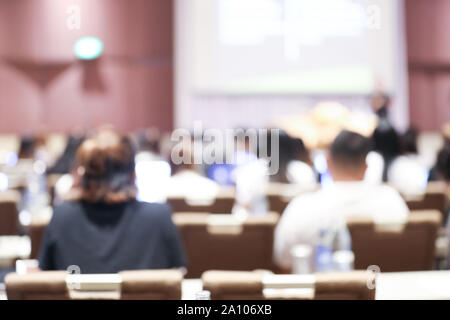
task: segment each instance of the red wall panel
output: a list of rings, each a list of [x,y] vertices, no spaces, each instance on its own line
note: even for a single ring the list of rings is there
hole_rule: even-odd
[[[0,0],[0,132],[15,132],[22,133],[40,130],[69,132],[73,127],[91,128],[104,123],[111,123],[124,131],[152,125],[165,129],[171,129],[173,115],[172,42],[173,0],[13,0]],[[103,40],[105,48],[103,55],[97,62],[81,63],[73,55],[73,43],[81,36],[97,36]],[[70,5],[78,5],[81,10],[81,30],[70,30],[66,24],[69,15],[66,11]]]
[[[405,0],[408,53],[409,62],[410,106],[411,123],[418,128],[425,130],[438,130],[446,121],[450,121],[450,4],[449,0]]]

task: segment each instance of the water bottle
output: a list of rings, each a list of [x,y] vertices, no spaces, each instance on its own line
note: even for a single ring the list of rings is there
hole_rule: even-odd
[[[40,214],[42,214],[44,209],[49,205],[49,196],[47,192],[47,188],[45,172],[46,167],[42,161],[39,160],[34,162],[33,169],[31,173],[27,178],[27,186],[24,197],[23,201],[24,201],[19,217],[22,224],[27,225],[35,218],[39,218]]]
[[[334,247],[335,252],[333,254],[333,269],[339,271],[348,271],[353,270],[354,266],[354,255],[352,251],[351,244],[351,236],[349,231],[347,227],[344,222],[335,232]]]
[[[334,250],[339,251],[345,250],[346,251],[351,251],[352,249],[351,240],[351,236],[349,231],[345,223],[343,223],[335,230],[335,235],[333,247]]]
[[[300,244],[295,246],[291,249],[292,267],[292,274],[308,274],[312,273],[312,246]]]
[[[333,241],[333,234],[329,230],[322,228],[324,229],[320,229],[318,238],[315,250],[315,268],[317,272],[328,271],[332,269]]]

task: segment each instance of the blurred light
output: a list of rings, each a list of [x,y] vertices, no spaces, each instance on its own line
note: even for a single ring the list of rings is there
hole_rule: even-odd
[[[235,166],[230,164],[213,164],[209,167],[208,172],[208,177],[221,185],[231,185],[233,184],[233,180],[232,176],[235,168]]]
[[[33,166],[33,170],[36,174],[40,175],[44,174],[46,170],[46,166],[45,162],[41,160],[38,160],[34,162]]]
[[[90,60],[98,58],[102,54],[103,50],[103,44],[101,40],[95,37],[85,37],[78,39],[74,45],[74,52],[76,56],[80,59],[85,60]]]
[[[0,191],[6,191],[8,188],[9,183],[8,182],[8,176],[6,174],[2,173],[0,173]]]
[[[30,212],[26,210],[22,210],[19,214],[19,220],[22,225],[26,226],[30,225],[31,221],[31,214]]]
[[[326,173],[321,174],[321,179],[320,183],[322,188],[325,188],[330,186],[334,184],[331,174],[328,172],[324,172]]]
[[[234,155],[234,160],[236,165],[244,165],[253,161],[255,161],[258,159],[256,155],[250,152],[243,150],[237,150]]]
[[[318,173],[322,174],[326,173],[328,169],[326,156],[325,155],[324,153],[320,153],[315,156],[313,161],[314,165],[314,167]]]
[[[137,198],[139,201],[150,202],[165,202],[166,198],[166,186],[170,178],[171,172],[171,166],[165,161],[146,161],[138,161],[135,166],[136,178],[136,185],[138,192]]]
[[[5,158],[5,160],[6,166],[11,167],[13,167],[17,164],[18,160],[18,155],[14,152],[8,152]]]

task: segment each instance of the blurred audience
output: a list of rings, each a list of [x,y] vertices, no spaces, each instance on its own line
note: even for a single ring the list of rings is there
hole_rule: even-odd
[[[214,181],[204,176],[200,170],[196,166],[194,162],[194,145],[195,141],[192,138],[192,140],[180,142],[179,146],[179,151],[177,154],[179,162],[171,158],[172,175],[169,180],[167,187],[167,197],[185,197],[189,200],[207,200],[211,201],[215,198],[219,191],[220,185]]]
[[[275,260],[282,268],[289,269],[291,265],[290,251],[295,245],[302,244],[312,245],[316,243],[319,231],[323,228],[330,230],[341,227],[347,217],[364,217],[374,219],[375,223],[403,223],[407,218],[409,211],[404,200],[396,190],[387,185],[367,183],[363,181],[366,169],[366,157],[371,148],[371,140],[358,134],[344,130],[338,136],[330,147],[327,161],[334,183],[328,187],[313,193],[304,194],[292,200],[283,214],[275,232],[274,255]]]

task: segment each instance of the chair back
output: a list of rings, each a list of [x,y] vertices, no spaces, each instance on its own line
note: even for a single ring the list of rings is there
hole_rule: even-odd
[[[20,224],[19,223],[17,207],[20,200],[20,192],[13,190],[7,190],[9,191],[0,192],[0,235],[19,235]]]
[[[119,273],[122,279],[121,290],[121,300],[180,300],[182,295],[182,284],[183,276],[180,270],[139,270],[137,271],[124,271]]]
[[[49,271],[45,272],[36,272],[23,275],[20,275],[16,273],[10,273],[5,278],[6,292],[8,300],[66,300],[70,299],[69,292],[66,283],[66,278],[67,272],[63,271]]]
[[[206,201],[202,202],[198,201],[193,202],[188,199],[184,197],[171,197],[167,198],[167,202],[171,207],[174,212],[199,212],[221,214],[227,214],[231,212],[234,204],[234,196],[222,196],[214,198],[210,201]]]
[[[446,183],[442,182],[430,182],[427,187],[426,191],[424,195],[417,198],[406,199],[406,203],[411,211],[424,210],[436,210],[440,212],[443,216],[443,220],[445,220],[445,216],[448,208],[449,202]]]
[[[212,299],[223,300],[238,300],[293,299],[302,300],[306,299],[327,300],[375,300],[375,280],[370,272],[363,271],[359,271],[332,273],[320,273],[312,275],[275,275],[257,271],[253,272],[233,271],[209,271],[202,274],[203,289],[211,292]]]
[[[373,220],[361,219],[352,219],[347,221],[352,240],[352,249],[355,255],[355,269],[367,269],[370,265],[375,265],[379,266],[382,272],[429,270],[433,269],[435,254],[435,244],[442,217],[440,212],[436,211],[417,211],[410,214],[406,223],[400,226],[380,225],[376,225]]]
[[[30,225],[26,226],[26,232],[29,237],[30,237],[31,243],[31,248],[30,259],[38,259],[39,254],[46,228],[48,224],[49,223],[31,223]]]
[[[188,214],[173,214],[174,222],[180,231],[188,258],[187,273],[186,278],[199,278],[203,272],[213,269],[244,270],[252,270],[260,268],[273,270],[274,266],[272,260],[274,229],[279,218],[279,214],[271,213],[264,215],[250,216],[243,220],[238,219],[232,215]]]
[[[11,300],[114,300],[122,299],[123,300],[172,300],[181,299],[181,291],[183,276],[180,270],[137,270],[135,271],[124,271],[117,274],[69,274],[65,271],[48,271],[34,272],[22,275],[15,273],[8,274],[5,279],[7,298]]]

